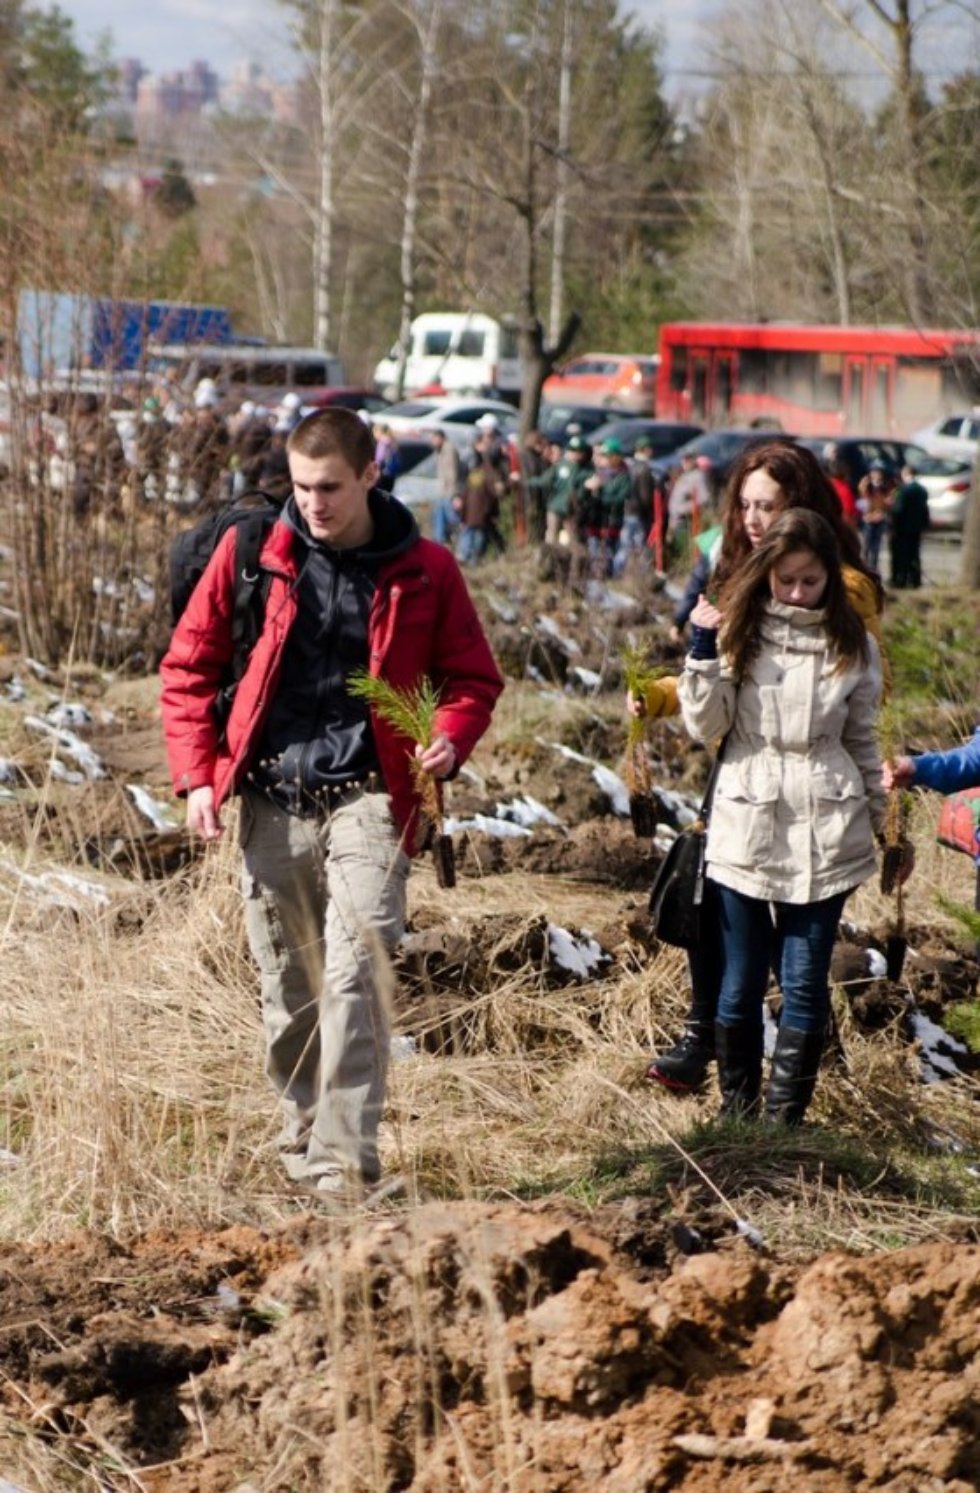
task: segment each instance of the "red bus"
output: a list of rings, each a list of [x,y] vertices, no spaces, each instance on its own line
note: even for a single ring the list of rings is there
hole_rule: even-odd
[[[661,327],[656,410],[658,418],[698,422],[707,425],[779,424],[785,431],[804,435],[845,434],[907,437],[915,428],[980,401],[980,332],[918,331],[909,329],[781,324],[672,323]]]

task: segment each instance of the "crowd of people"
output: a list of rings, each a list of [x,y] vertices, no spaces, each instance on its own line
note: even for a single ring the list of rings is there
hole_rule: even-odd
[[[351,697],[345,683],[358,667],[408,689],[426,674],[440,689],[434,734],[413,744],[418,769],[440,781],[456,773],[488,724],[501,683],[461,571],[506,548],[518,496],[531,541],[578,548],[598,574],[621,575],[634,560],[663,569],[670,553],[694,556],[690,581],[672,617],[672,637],[687,648],[682,670],[627,698],[627,710],[650,720],[679,713],[689,734],[717,752],[707,839],[706,934],[689,956],[691,1000],[679,1040],[649,1061],[647,1078],[684,1093],[699,1087],[716,1061],[724,1114],[800,1124],[813,1094],[828,1025],[830,957],[846,898],[873,874],[885,822],[885,791],[915,782],[938,787],[978,780],[976,741],[951,753],[881,763],[875,725],[889,670],[881,649],[881,538],[890,531],[894,584],[918,586],[925,494],[907,469],[895,483],[875,465],[852,493],[838,470],[789,438],[766,438],[743,449],[719,495],[709,465],[686,459],[668,491],[656,483],[650,447],[641,441],[630,460],[614,438],[592,448],[581,433],[557,447],[534,431],[517,452],[492,415],[480,421],[469,454],[438,430],[433,436],[440,496],[431,513],[432,539],[388,492],[398,461],[398,439],[360,413],[328,409],[304,417],[295,397],[265,411],[247,401],[228,415],[205,380],[185,400],[166,384],[146,397],[129,437],[84,395],[64,416],[63,450],[76,508],[84,510],[100,483],[130,484],[146,501],[171,500],[193,509],[256,486],[283,499],[259,562],[271,575],[263,628],[222,729],[210,709],[228,657],[234,539],[223,540],[175,633],[163,667],[163,716],[176,791],[188,798],[188,825],[208,841],[222,833],[222,803],[240,793],[246,923],[262,982],[268,1070],[283,1109],[281,1152],[288,1172],[321,1194],[348,1197],[378,1183],[377,1126],[384,1098],[388,1022],[382,961],[402,932],[408,857],[428,843],[419,777],[376,709]],[[782,1013],[767,1083],[763,1084],[763,1003],[772,973],[781,989]]]

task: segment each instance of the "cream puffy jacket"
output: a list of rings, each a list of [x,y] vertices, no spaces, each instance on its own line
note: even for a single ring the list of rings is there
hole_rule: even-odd
[[[868,636],[869,662],[835,673],[823,625],[824,611],[791,607],[772,601],[763,622],[762,645],[739,689],[723,660],[687,660],[678,691],[685,727],[694,737],[711,742],[729,731],[710,812],[707,846],[708,875],[712,880],[753,897],[796,904],[810,903],[856,887],[876,871],[874,835],[881,827],[885,804],[875,726],[882,685],[879,653],[874,639]]]

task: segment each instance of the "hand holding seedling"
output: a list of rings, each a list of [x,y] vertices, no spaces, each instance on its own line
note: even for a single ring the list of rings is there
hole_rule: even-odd
[[[421,770],[438,779],[443,779],[451,775],[456,763],[456,752],[452,742],[443,732],[434,737],[430,744],[426,745],[420,742],[415,746],[415,757]]]
[[[891,760],[886,760],[882,767],[882,780],[884,789],[889,792],[897,788],[909,787],[914,780],[914,765],[912,759],[907,756],[899,756]]]

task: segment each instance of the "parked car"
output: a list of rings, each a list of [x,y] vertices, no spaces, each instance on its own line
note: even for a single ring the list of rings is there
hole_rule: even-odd
[[[602,425],[595,430],[590,438],[597,444],[608,439],[618,439],[625,455],[632,456],[641,440],[648,440],[652,446],[654,459],[669,456],[680,446],[704,433],[703,427],[693,424],[644,418],[637,416],[626,420],[616,419]]]
[[[394,496],[411,509],[436,504],[440,499],[440,487],[437,472],[437,455],[431,448],[428,454],[410,470],[403,471],[395,479],[392,489]]]
[[[501,432],[507,436],[517,429],[517,416],[514,407],[500,400],[433,396],[399,403],[386,407],[381,420],[400,441],[402,435],[430,436],[435,429],[442,429],[456,444],[472,444],[475,437],[477,422],[483,415],[492,414],[497,418]]]
[[[928,495],[928,507],[931,527],[938,530],[962,530],[965,525],[968,508],[974,493],[973,469],[953,461],[948,462],[941,458],[931,458],[939,464],[954,467],[952,473],[933,477],[931,486],[929,475],[917,471],[916,476],[926,487]]]
[[[562,400],[578,400],[600,405],[617,406],[641,414],[653,415],[658,360],[655,356],[602,353],[586,353],[567,362],[545,381],[542,392],[544,398],[552,403]]]
[[[372,414],[378,414],[388,407],[388,402],[372,388],[348,386],[337,386],[307,391],[304,396],[302,410],[304,415],[319,409],[340,407],[357,411],[365,410]]]
[[[640,417],[625,409],[617,409],[602,405],[547,401],[541,403],[537,428],[550,440],[566,444],[571,435],[579,434],[592,441],[592,431],[614,419],[623,424]]]
[[[955,458],[971,464],[976,462],[980,443],[980,410],[975,409],[971,412],[956,414],[943,417],[913,434],[912,440],[933,456]]]
[[[873,461],[879,461],[896,477],[907,462],[928,494],[930,521],[935,528],[962,529],[972,484],[972,466],[961,459],[934,456],[917,444],[889,438],[862,437],[805,437],[799,441],[826,463],[834,452],[851,486],[855,489]]]
[[[654,458],[651,468],[656,479],[664,482],[679,465],[685,456],[705,457],[711,462],[714,479],[719,488],[724,483],[733,464],[746,446],[766,442],[776,438],[791,440],[785,433],[751,427],[747,428],[726,427],[705,432],[677,447],[668,455]]]
[[[399,435],[396,438],[399,462],[399,476],[413,471],[430,456],[434,453],[434,449],[431,440]]]

